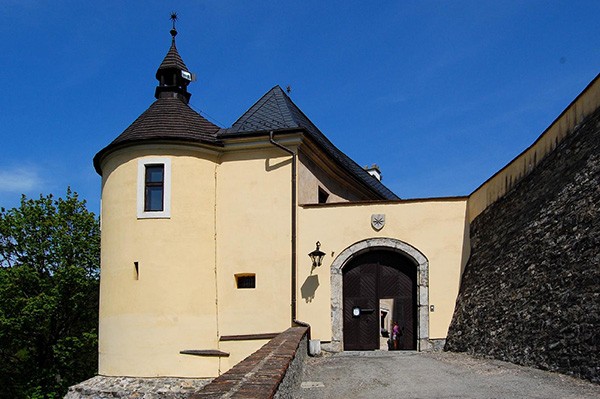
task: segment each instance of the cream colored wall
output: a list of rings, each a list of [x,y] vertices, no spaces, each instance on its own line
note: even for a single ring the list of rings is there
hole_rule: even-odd
[[[586,117],[600,107],[600,78],[596,77],[588,86],[543,133],[533,144],[483,184],[470,195],[468,207],[468,219],[470,223],[491,204],[503,196],[518,181],[530,173],[537,164],[545,157]]]
[[[230,341],[221,342],[220,350],[231,354],[230,356],[221,358],[220,373],[224,373],[234,366],[259,349],[269,341],[268,339],[262,339],[260,340]]]
[[[319,167],[307,156],[300,152],[298,155],[298,204],[314,204],[318,203],[318,191],[320,187],[329,194],[327,203],[354,201],[369,199],[352,189],[352,186],[347,183],[343,184],[332,177],[332,173],[328,174]]]
[[[236,335],[281,332],[291,326],[291,157],[280,150],[271,146],[262,149],[228,152],[224,154],[217,169],[217,246],[219,335]],[[244,343],[221,342],[219,347],[223,350],[236,349],[231,358],[222,360],[222,371],[227,370],[227,364],[232,365],[236,359],[242,359],[260,347],[260,342],[249,341]],[[239,273],[254,273],[256,277],[256,289],[237,289],[234,275]],[[243,352],[237,352],[241,347]]]
[[[107,375],[209,377],[224,372],[262,346],[267,340],[219,341],[220,336],[282,332],[291,325],[291,158],[279,149],[268,146],[245,150],[243,145],[219,153],[171,145],[158,147],[138,146],[114,152],[103,162],[102,256],[99,373]],[[430,338],[444,338],[451,318],[459,282],[465,223],[466,199],[391,202],[386,204],[350,204],[331,206],[298,208],[298,252],[297,317],[312,324],[314,337],[327,341],[331,338],[329,267],[335,256],[355,242],[372,237],[393,237],[404,241],[420,250],[429,259],[430,301],[437,308],[430,318]],[[172,176],[171,215],[170,219],[138,219],[136,214],[138,160],[146,157],[168,157],[171,161]],[[327,255],[324,265],[313,272],[319,282],[312,298],[307,298],[305,282],[313,283],[308,255],[318,239]],[[179,354],[184,349],[218,349],[231,354],[228,358],[198,357]],[[236,289],[235,274],[252,273],[256,275],[256,289]],[[376,232],[370,226],[371,213],[386,213],[387,223],[383,230]],[[137,260],[140,268],[139,280],[135,279],[134,264]],[[306,175],[319,183],[318,172]]]
[[[101,276],[99,342],[99,373],[105,375],[198,377],[217,375],[219,360],[179,354],[180,350],[217,348],[217,322],[215,300],[215,247],[214,243],[215,167],[213,156],[192,149],[184,150],[180,147],[164,145],[160,149],[141,146],[113,152],[103,163]],[[171,219],[137,219],[136,207],[138,159],[150,156],[167,157],[171,159],[172,177]],[[135,280],[134,261],[139,262],[139,279]]]
[[[445,338],[452,317],[459,288],[465,236],[466,198],[390,202],[386,204],[342,204],[300,208],[299,214],[298,267],[298,318],[311,324],[312,338],[327,341],[331,340],[331,312],[330,267],[337,254],[358,241],[374,237],[387,237],[401,240],[418,249],[429,260],[429,296],[430,304],[435,305],[435,311],[430,313],[430,338]],[[322,245],[321,250],[327,254],[322,266],[317,268],[311,273],[311,263],[307,254],[315,249],[315,241],[320,241]],[[379,233],[373,229],[370,222],[372,214],[386,214],[386,226]],[[311,289],[316,285],[318,279],[316,290]]]

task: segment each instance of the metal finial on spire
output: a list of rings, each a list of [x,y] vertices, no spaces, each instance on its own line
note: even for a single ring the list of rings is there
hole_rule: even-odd
[[[177,32],[175,24],[178,18],[177,14],[176,12],[172,12],[170,16],[170,18],[172,21],[172,30],[171,28],[170,33],[172,36],[173,41],[175,40],[175,36],[176,36],[178,32]]]

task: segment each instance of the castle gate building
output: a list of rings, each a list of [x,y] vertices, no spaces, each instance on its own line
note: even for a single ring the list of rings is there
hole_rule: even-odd
[[[94,157],[94,167],[102,178],[100,319],[99,326],[99,374],[106,376],[157,377],[215,377],[231,368],[276,335],[298,322],[311,325],[311,338],[330,351],[387,350],[390,331],[396,321],[402,332],[397,349],[425,351],[438,348],[444,343],[452,317],[463,270],[470,254],[469,223],[507,189],[503,181],[513,181],[514,170],[508,167],[468,197],[402,200],[382,183],[379,168],[362,168],[336,147],[311,121],[278,85],[270,89],[229,127],[217,126],[189,106],[192,75],[178,51],[173,28],[171,45],[156,73],[155,101],[127,128]]]

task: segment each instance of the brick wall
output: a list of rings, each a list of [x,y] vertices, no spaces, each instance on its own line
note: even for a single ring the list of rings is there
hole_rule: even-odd
[[[308,327],[292,327],[274,338],[257,351],[225,373],[215,379],[200,391],[189,396],[188,399],[229,398],[285,398],[297,388],[302,370],[302,365],[307,354],[307,345]]]
[[[600,382],[600,110],[596,110],[526,177],[508,193],[478,216],[471,225],[471,256],[466,267],[456,308],[447,339],[446,350],[469,352],[512,362],[565,373]]]

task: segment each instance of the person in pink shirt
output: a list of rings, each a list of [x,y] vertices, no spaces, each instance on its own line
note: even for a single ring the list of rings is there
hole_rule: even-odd
[[[392,338],[393,346],[394,350],[398,350],[399,346],[399,339],[401,335],[401,331],[397,322],[395,321],[394,320],[392,331]]]

